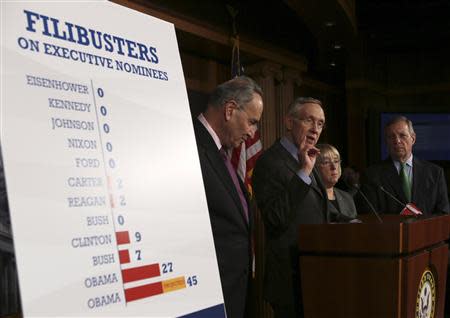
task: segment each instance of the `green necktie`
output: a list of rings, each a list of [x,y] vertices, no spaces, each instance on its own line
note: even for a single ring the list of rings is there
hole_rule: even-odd
[[[405,194],[408,202],[407,203],[411,202],[411,183],[409,178],[406,172],[406,163],[399,163],[401,164],[400,173],[400,178],[402,183],[402,187]]]

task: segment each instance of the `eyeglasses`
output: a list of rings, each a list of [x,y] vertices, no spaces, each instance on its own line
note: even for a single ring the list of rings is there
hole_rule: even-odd
[[[337,159],[333,160],[325,160],[321,162],[320,161],[320,165],[325,166],[329,166],[330,168],[333,164],[335,166],[339,166],[341,164],[341,160],[340,159]]]
[[[325,122],[322,120],[317,120],[313,118],[309,117],[305,118],[298,118],[294,117],[294,119],[301,121],[303,124],[309,127],[317,127],[317,129],[321,130],[325,128]]]

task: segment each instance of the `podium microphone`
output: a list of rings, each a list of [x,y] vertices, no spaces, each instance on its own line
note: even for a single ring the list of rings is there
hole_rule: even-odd
[[[402,202],[389,192],[381,185],[379,185],[380,190],[381,190],[391,198],[403,207],[403,209],[400,214],[403,215],[413,215],[417,216],[418,215],[422,215],[422,213],[419,208],[417,208],[414,204],[410,203],[405,204],[405,203]]]
[[[379,214],[371,203],[363,192],[359,186],[355,185],[352,186],[357,190],[357,191],[363,198],[364,200],[367,204],[371,210],[371,212],[375,215],[379,222],[379,223],[383,223],[383,221],[379,215]]]
[[[381,190],[391,198],[399,204],[404,207],[406,206],[406,204],[402,202],[389,192],[385,189],[384,188],[382,185],[379,185],[380,190]]]

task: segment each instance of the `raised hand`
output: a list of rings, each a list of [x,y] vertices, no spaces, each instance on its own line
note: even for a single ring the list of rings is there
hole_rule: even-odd
[[[298,153],[298,158],[300,165],[300,169],[304,171],[305,174],[310,175],[312,171],[316,161],[317,157],[320,153],[319,149],[309,142],[308,141],[306,136],[304,136],[301,141]]]

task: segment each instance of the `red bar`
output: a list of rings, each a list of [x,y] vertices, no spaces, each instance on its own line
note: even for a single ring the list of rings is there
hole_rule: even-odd
[[[125,289],[125,297],[127,302],[129,302],[149,297],[163,293],[162,284],[161,282],[155,282],[157,283],[153,283],[145,285],[132,288]]]
[[[123,244],[127,244],[130,243],[129,232],[127,231],[124,231],[120,232],[116,232],[116,236],[117,244],[119,245]]]
[[[113,191],[112,190],[112,183],[111,176],[107,176],[107,184],[109,192]]]
[[[115,208],[115,204],[114,197],[111,193],[110,196],[110,200],[111,208]]]
[[[139,280],[160,276],[160,271],[159,264],[157,263],[155,264],[147,265],[143,266],[126,269],[123,269],[122,272],[123,282],[126,283]]]
[[[129,251],[127,250],[119,250],[119,256],[120,264],[126,264],[130,262],[130,258]]]

